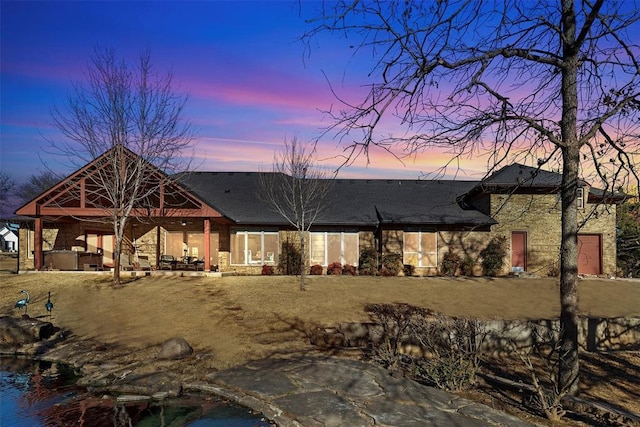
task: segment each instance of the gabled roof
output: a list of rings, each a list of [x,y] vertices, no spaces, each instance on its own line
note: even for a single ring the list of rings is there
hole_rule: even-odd
[[[114,208],[110,199],[104,196],[104,180],[91,179],[106,169],[105,165],[112,164],[113,160],[134,164],[142,160],[145,174],[144,180],[138,184],[144,187],[144,202],[132,210],[130,216],[206,216],[217,217],[221,215],[211,209],[207,204],[196,198],[178,183],[171,179],[162,171],[122,145],[116,145],[36,197],[15,210],[18,216],[39,217],[48,217],[55,221],[65,217],[107,217]]]
[[[562,174],[551,172],[541,169],[518,164],[514,164],[503,167],[479,183],[484,187],[515,187],[513,186],[528,187],[557,188],[561,186],[562,182]]]
[[[562,185],[562,174],[520,164],[512,164],[502,168],[480,182],[468,194],[475,194],[485,192],[489,193],[494,191],[520,189],[520,190],[541,193],[555,193],[559,192]],[[579,180],[578,187],[590,187],[589,192],[589,202],[594,203],[600,202],[615,203],[625,200],[628,196],[623,193],[611,191],[607,191],[590,186],[585,180]]]
[[[434,181],[347,179],[336,179],[327,201],[328,206],[324,215],[315,222],[316,225],[374,226],[381,222],[410,225],[462,225],[475,226],[495,224],[493,219],[476,210],[465,210],[456,201],[457,196],[465,193],[479,183],[475,181]],[[238,224],[285,225],[285,220],[270,208],[269,204],[259,198],[259,172],[194,172],[181,177],[180,182],[213,208]]]

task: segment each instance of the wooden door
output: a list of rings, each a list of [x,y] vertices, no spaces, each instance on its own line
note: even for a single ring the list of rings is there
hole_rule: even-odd
[[[602,274],[601,261],[601,255],[602,251],[601,242],[601,235],[597,234],[580,234],[578,237],[578,274],[597,275]]]
[[[526,232],[514,231],[511,238],[512,258],[511,264],[512,268],[512,271],[526,271],[527,241],[527,236]]]

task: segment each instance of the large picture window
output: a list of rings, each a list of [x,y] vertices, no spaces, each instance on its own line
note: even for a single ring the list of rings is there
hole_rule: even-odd
[[[238,231],[231,234],[231,264],[238,265],[251,265],[276,264],[278,259],[278,232],[268,232],[260,231],[256,232],[246,231]]]
[[[437,267],[437,234],[434,232],[425,232],[420,231],[416,232],[404,232],[403,244],[404,264],[410,264],[419,267]]]
[[[317,264],[325,266],[337,261],[343,265],[349,264],[354,266],[358,266],[359,252],[358,234],[341,232],[336,233],[328,232],[315,232],[310,234],[310,257],[311,265]]]

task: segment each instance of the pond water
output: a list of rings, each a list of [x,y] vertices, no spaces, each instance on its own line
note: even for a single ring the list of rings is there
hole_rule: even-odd
[[[183,398],[158,402],[138,402],[122,404],[116,403],[114,399],[94,395],[74,386],[76,377],[72,369],[66,365],[12,358],[0,357],[0,426],[7,427],[68,426],[72,425],[91,427],[109,426],[116,427],[125,426],[146,427],[169,426],[210,427],[216,426],[235,427],[267,427],[272,425],[260,416],[247,409],[205,396],[188,396]]]

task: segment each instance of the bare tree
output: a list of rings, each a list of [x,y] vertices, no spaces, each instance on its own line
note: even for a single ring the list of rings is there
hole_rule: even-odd
[[[50,170],[46,170],[39,173],[30,175],[26,182],[18,185],[16,193],[17,197],[24,203],[28,202],[40,194],[49,189],[59,182],[63,178]]]
[[[274,156],[273,164],[271,173],[260,173],[259,195],[273,210],[284,218],[298,233],[301,260],[300,290],[305,290],[305,280],[307,255],[306,236],[312,226],[326,210],[328,206],[327,198],[333,185],[333,176],[314,163],[314,146],[299,143],[295,137],[290,141],[285,140],[283,149]]]
[[[0,218],[5,217],[3,216],[9,214],[9,212],[5,212],[5,206],[8,205],[11,193],[15,186],[15,182],[7,173],[0,171]]]
[[[52,116],[55,126],[66,138],[62,143],[51,142],[52,152],[83,168],[87,164],[92,164],[82,183],[71,182],[67,184],[69,197],[82,197],[87,211],[98,212],[92,216],[75,215],[78,220],[98,222],[112,225],[114,234],[114,285],[120,284],[120,256],[125,240],[125,231],[132,217],[141,220],[154,209],[167,207],[168,193],[175,186],[170,174],[188,171],[190,157],[183,157],[192,140],[190,125],[181,118],[187,97],[179,96],[174,92],[172,74],[159,75],[153,70],[150,53],[141,53],[138,62],[134,68],[122,60],[117,59],[114,50],[96,50],[86,75],[86,82],[76,84],[68,97],[65,108],[52,108]],[[75,189],[80,188],[84,195],[79,195]],[[63,207],[64,199],[57,202]]]
[[[637,36],[640,31],[640,7],[634,2],[554,0],[524,2],[513,0],[498,2],[457,1],[357,1],[326,3],[312,30],[302,38],[308,42],[320,33],[333,32],[348,37],[356,55],[368,55],[373,61],[367,95],[359,101],[342,100],[343,109],[329,111],[335,122],[326,132],[335,132],[347,146],[347,161],[375,145],[390,150],[396,148],[403,155],[417,155],[431,149],[447,150],[452,158],[443,168],[456,165],[461,158],[486,154],[489,173],[505,162],[521,161],[539,165],[554,164],[562,171],[561,206],[562,230],[560,291],[562,332],[559,369],[559,383],[562,391],[574,393],[578,390],[577,233],[577,191],[579,180],[592,171],[591,179],[600,181],[610,193],[638,178],[640,81]],[[387,127],[395,121],[405,130],[402,135],[383,135],[382,126]]]

